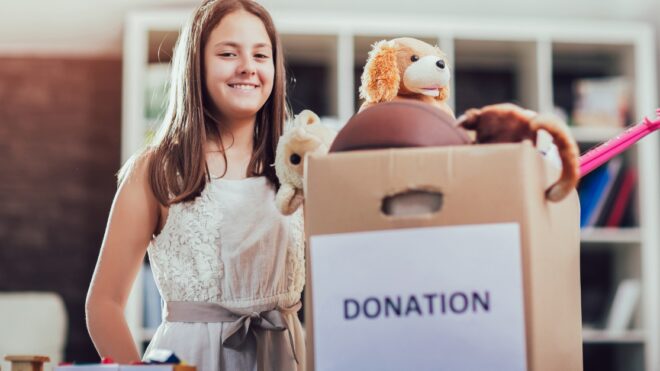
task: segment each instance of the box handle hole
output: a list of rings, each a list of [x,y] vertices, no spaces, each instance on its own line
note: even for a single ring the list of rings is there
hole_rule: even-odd
[[[443,195],[440,191],[420,190],[409,190],[384,197],[381,204],[381,210],[383,214],[396,217],[405,217],[426,215],[436,213],[441,210],[443,202]]]

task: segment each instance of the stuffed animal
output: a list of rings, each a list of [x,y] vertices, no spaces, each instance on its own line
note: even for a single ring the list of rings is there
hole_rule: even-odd
[[[454,117],[454,113],[446,102],[449,96],[450,70],[446,55],[439,49],[415,38],[397,38],[389,41],[383,40],[375,43],[369,54],[361,79],[360,97],[366,101],[361,105],[360,111],[374,104],[382,102],[403,99],[412,99],[422,101],[437,107]]]
[[[275,166],[276,174],[280,182],[280,187],[276,195],[276,206],[282,214],[289,215],[296,211],[303,201],[303,173],[306,156],[310,154],[324,154],[328,152],[330,146],[336,135],[335,131],[322,124],[316,114],[308,110],[302,110],[286,128],[279,140],[276,150]]]
[[[528,139],[539,147],[539,142],[543,138],[539,135],[543,130],[552,136],[552,142],[540,149],[544,152],[555,146],[561,161],[562,172],[559,180],[548,189],[546,196],[549,200],[557,202],[566,197],[577,185],[579,178],[579,149],[566,124],[558,118],[550,115],[540,115],[533,111],[524,109],[513,104],[507,103],[486,106],[479,109],[470,109],[457,119],[457,125],[468,130],[473,130],[476,135],[476,143],[497,143],[518,142]]]

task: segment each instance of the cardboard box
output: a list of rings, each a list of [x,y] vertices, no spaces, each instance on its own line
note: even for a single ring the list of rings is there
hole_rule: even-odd
[[[507,369],[546,370],[582,370],[582,353],[579,264],[579,205],[576,191],[560,203],[547,202],[543,193],[557,178],[560,172],[547,163],[529,142],[510,144],[381,150],[338,153],[308,158],[305,185],[305,225],[307,240],[307,276],[305,322],[307,334],[307,365],[309,370],[344,369],[498,369],[497,364],[482,368],[479,360],[497,362]],[[383,199],[408,190],[439,192],[443,199],[435,205],[437,212],[406,216],[385,215]],[[500,351],[509,356],[497,358]],[[315,323],[315,315],[324,320]]]

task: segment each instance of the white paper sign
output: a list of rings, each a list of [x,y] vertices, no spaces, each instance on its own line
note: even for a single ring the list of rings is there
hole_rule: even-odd
[[[526,357],[519,225],[513,223],[464,226],[421,228],[315,236],[310,239],[311,276],[313,291],[315,370],[449,370],[453,371],[494,370],[522,371],[526,369]]]

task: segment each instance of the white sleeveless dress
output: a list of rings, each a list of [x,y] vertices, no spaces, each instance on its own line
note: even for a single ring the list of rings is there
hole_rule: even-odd
[[[171,205],[165,227],[147,249],[155,280],[163,300],[169,302],[215,303],[235,313],[252,313],[292,307],[300,301],[305,275],[303,222],[301,210],[290,216],[282,216],[275,207],[274,190],[265,177],[255,177],[241,180],[214,179],[208,183],[200,196],[191,202]],[[169,322],[164,318],[145,353],[145,358],[153,349],[168,349],[174,351],[180,359],[197,366],[197,370],[257,370],[257,348],[255,338],[248,336],[240,350],[223,346],[222,335],[227,330],[228,322]],[[305,370],[305,349],[302,327],[295,312],[289,312],[282,315],[290,332],[287,336],[269,338],[261,351],[276,352],[282,357],[290,357],[294,350],[297,361],[292,363],[292,370]],[[259,365],[259,370],[268,369],[268,365]]]

